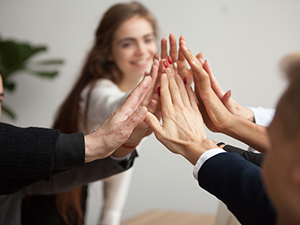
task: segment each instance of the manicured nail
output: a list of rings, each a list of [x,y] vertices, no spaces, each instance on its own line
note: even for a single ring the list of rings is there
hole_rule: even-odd
[[[157,89],[157,92],[160,98],[160,87],[161,89],[160,85]]]
[[[185,76],[183,80],[185,85],[187,84],[187,78]]]
[[[163,61],[163,64],[166,69],[168,66],[167,62],[165,61]]]
[[[172,60],[171,56],[168,56],[168,60],[169,64],[172,64]]]

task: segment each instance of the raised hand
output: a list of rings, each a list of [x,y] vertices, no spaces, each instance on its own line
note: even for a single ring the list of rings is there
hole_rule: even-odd
[[[135,128],[128,139],[125,141],[124,145],[123,145],[112,154],[117,157],[121,157],[125,156],[134,150],[137,145],[139,144],[143,137],[150,135],[153,132],[151,128],[144,121],[137,126]],[[160,119],[160,109],[158,109],[158,98],[156,93],[157,81],[158,74],[159,64],[158,60],[155,59],[151,70],[149,75],[152,79],[152,81],[150,85],[149,86],[149,90],[142,102],[141,105],[146,107],[148,111],[152,113],[159,119]]]
[[[146,116],[147,110],[146,106],[141,106],[141,104],[150,89],[151,82],[152,80],[150,76],[146,76],[140,83],[129,95],[125,101],[120,108],[113,113],[96,131],[90,134],[85,136],[86,150],[86,155],[85,162],[90,162],[94,160],[104,158],[110,155],[119,147],[129,138],[133,131],[138,125],[142,123]]]
[[[211,84],[212,89],[229,111],[234,115],[243,117],[252,122],[254,122],[254,115],[252,111],[251,110],[240,105],[234,100],[231,97],[231,91],[228,91],[225,93],[217,81],[214,75],[208,62],[206,61],[205,61],[202,66],[209,76]]]
[[[181,49],[177,50],[177,44],[175,35],[171,33],[169,36],[169,44],[170,48],[168,57],[168,46],[167,39],[165,38],[164,37],[161,41],[161,59],[164,59],[168,61],[172,61],[174,65],[174,66],[177,70],[177,72],[185,82],[187,85],[191,85],[193,82],[193,75],[191,69],[188,69],[185,59],[180,50]],[[203,53],[199,53],[196,57],[201,62],[203,62]],[[186,39],[182,36],[180,36],[179,42]]]
[[[148,112],[145,121],[153,130],[157,139],[161,142],[171,151],[176,154],[180,154],[190,161],[194,165],[204,150],[203,146],[210,145],[210,149],[216,147],[214,143],[206,138],[206,133],[201,115],[198,108],[196,98],[194,93],[190,86],[185,86],[183,81],[179,75],[175,73],[170,64],[161,77],[161,83],[160,94],[161,92],[162,121],[163,125],[161,125],[158,119],[152,114]]]
[[[265,153],[269,150],[270,146],[268,134],[265,127],[255,124],[251,122],[243,117],[234,115],[227,109],[213,90],[211,84],[209,75],[203,67],[205,67],[205,63],[202,65],[186,46],[186,42],[183,40],[181,40],[180,45],[181,51],[191,67],[193,74],[195,86],[196,95],[199,102],[199,107],[206,125],[211,131],[221,132],[239,140],[245,143],[259,151]]]

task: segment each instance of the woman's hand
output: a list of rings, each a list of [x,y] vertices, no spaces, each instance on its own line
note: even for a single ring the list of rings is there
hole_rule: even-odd
[[[211,86],[210,76],[209,75],[204,68],[210,68],[206,61],[203,66],[191,52],[187,47],[185,41],[181,39],[180,46],[182,53],[188,62],[191,67],[193,74],[195,86],[196,95],[199,102],[199,107],[206,125],[210,130],[217,132],[221,132],[239,140],[247,144],[257,150],[263,153],[267,153],[270,146],[268,134],[265,127],[256,124],[251,122],[244,117],[235,115],[230,112],[224,105],[214,91]]]
[[[249,109],[240,105],[234,100],[231,97],[231,91],[227,91],[226,94],[221,87],[213,74],[212,70],[208,62],[206,61],[205,61],[202,66],[209,76],[212,88],[215,93],[222,102],[231,113],[237,116],[243,117],[252,122],[255,122],[254,116],[253,112]]]
[[[180,154],[190,161],[193,165],[205,150],[216,147],[214,143],[206,138],[206,133],[201,115],[199,111],[194,93],[190,86],[185,86],[183,81],[177,73],[176,75],[170,63],[167,69],[166,67],[166,73],[163,73],[161,77],[161,85],[160,92],[162,112],[162,121],[163,125],[161,125],[158,119],[152,114],[148,112],[145,121],[154,131],[156,138],[162,143],[171,151],[176,154]]]
[[[169,36],[169,44],[170,46],[169,55],[168,57],[168,52],[167,39],[165,38],[164,37],[161,41],[161,59],[165,59],[169,62],[173,62],[174,66],[177,70],[178,73],[187,85],[191,85],[193,82],[193,74],[191,69],[188,69],[186,61],[180,50],[181,49],[177,50],[177,44],[175,35],[171,33]],[[203,53],[199,53],[196,57],[201,62],[203,62]],[[179,41],[184,40],[185,40],[183,36],[180,36],[180,37]]]

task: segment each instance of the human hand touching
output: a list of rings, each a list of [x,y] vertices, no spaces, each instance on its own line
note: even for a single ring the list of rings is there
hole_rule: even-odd
[[[196,99],[193,91],[190,86],[185,86],[183,81],[179,75],[174,72],[170,65],[165,69],[166,73],[162,74],[160,82],[161,86],[160,91],[162,114],[162,121],[163,125],[161,125],[158,119],[152,114],[148,112],[145,121],[153,130],[157,139],[167,147],[171,151],[176,154],[180,154],[193,164],[195,164],[202,153],[209,149],[217,147],[214,142],[206,138],[206,133],[202,118],[198,108]]]
[[[225,92],[221,87],[215,77],[213,73],[209,63],[205,61],[202,66],[209,76],[212,88],[215,93],[222,102],[231,113],[237,116],[243,117],[252,122],[255,122],[255,120],[253,112],[248,108],[242,106],[238,104],[235,100],[231,98],[231,91],[227,91],[225,94]]]
[[[161,59],[167,60],[171,65],[173,61],[174,66],[177,70],[177,72],[181,77],[187,85],[191,85],[193,82],[193,74],[191,69],[188,69],[186,61],[179,48],[179,50],[177,50],[177,43],[175,35],[171,33],[169,36],[169,44],[170,48],[168,57],[168,42],[166,38],[161,39]],[[203,62],[203,53],[200,53],[196,55],[197,59]],[[182,36],[180,36],[179,42],[186,39]]]
[[[85,163],[90,162],[95,160],[104,158],[110,155],[119,147],[129,138],[133,131],[139,124],[143,122],[146,116],[147,110],[146,106],[140,106],[145,97],[148,92],[149,92],[152,79],[150,76],[145,76],[138,86],[131,92],[121,107],[114,112],[96,131],[90,134],[85,136],[85,144],[86,148],[85,155]]]
[[[130,136],[125,142],[125,143],[116,150],[113,154],[116,157],[121,157],[125,156],[134,150],[137,145],[139,144],[143,137],[150,135],[153,132],[151,128],[144,122],[142,122],[134,129]],[[151,70],[149,74],[149,75],[152,79],[151,83],[149,86],[149,90],[146,95],[141,104],[141,106],[145,106],[149,112],[153,113],[159,120],[160,118],[160,109],[158,109],[158,98],[156,92],[157,81],[159,65],[159,61],[155,59]]]
[[[255,149],[264,153],[266,153],[270,147],[269,139],[267,131],[265,127],[255,124],[244,118],[244,117],[232,114],[224,105],[219,98],[212,88],[209,75],[204,68],[210,68],[208,62],[204,62],[203,67],[201,64],[188,48],[185,41],[181,39],[180,45],[181,51],[185,58],[188,62],[191,67],[193,74],[195,86],[196,95],[199,102],[199,107],[206,125],[211,130],[215,132],[221,132],[239,140],[247,144]]]

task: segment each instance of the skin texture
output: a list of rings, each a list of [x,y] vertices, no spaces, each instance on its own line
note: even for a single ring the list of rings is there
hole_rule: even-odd
[[[181,51],[184,56],[191,67],[193,74],[196,95],[199,103],[199,107],[205,123],[209,129],[215,132],[221,132],[241,141],[247,144],[257,150],[263,153],[267,153],[270,148],[269,136],[265,127],[261,126],[249,121],[248,119],[242,116],[236,115],[230,112],[222,102],[213,90],[211,86],[210,77],[204,68],[210,66],[205,64],[206,62],[202,65],[200,61],[196,58],[188,48],[186,44],[185,39],[182,38],[180,41],[180,45]]]
[[[120,108],[116,111],[94,132],[86,136],[85,135],[86,151],[86,155],[85,162],[90,162],[94,160],[104,158],[110,155],[127,140],[133,131],[136,126],[143,122],[147,112],[147,108],[143,106],[141,108],[141,103],[144,98],[149,90],[150,86],[152,80],[150,76],[146,76],[140,84],[133,90]]]
[[[169,63],[169,66],[161,76],[161,89],[162,121],[163,125],[162,126],[155,116],[150,113],[147,113],[146,122],[154,131],[156,138],[162,143],[173,153],[182,155],[184,157],[194,165],[206,149],[217,148],[216,144],[212,141],[206,138],[206,133],[202,117],[198,108],[195,96],[190,86],[186,86],[181,78],[175,71]]]

